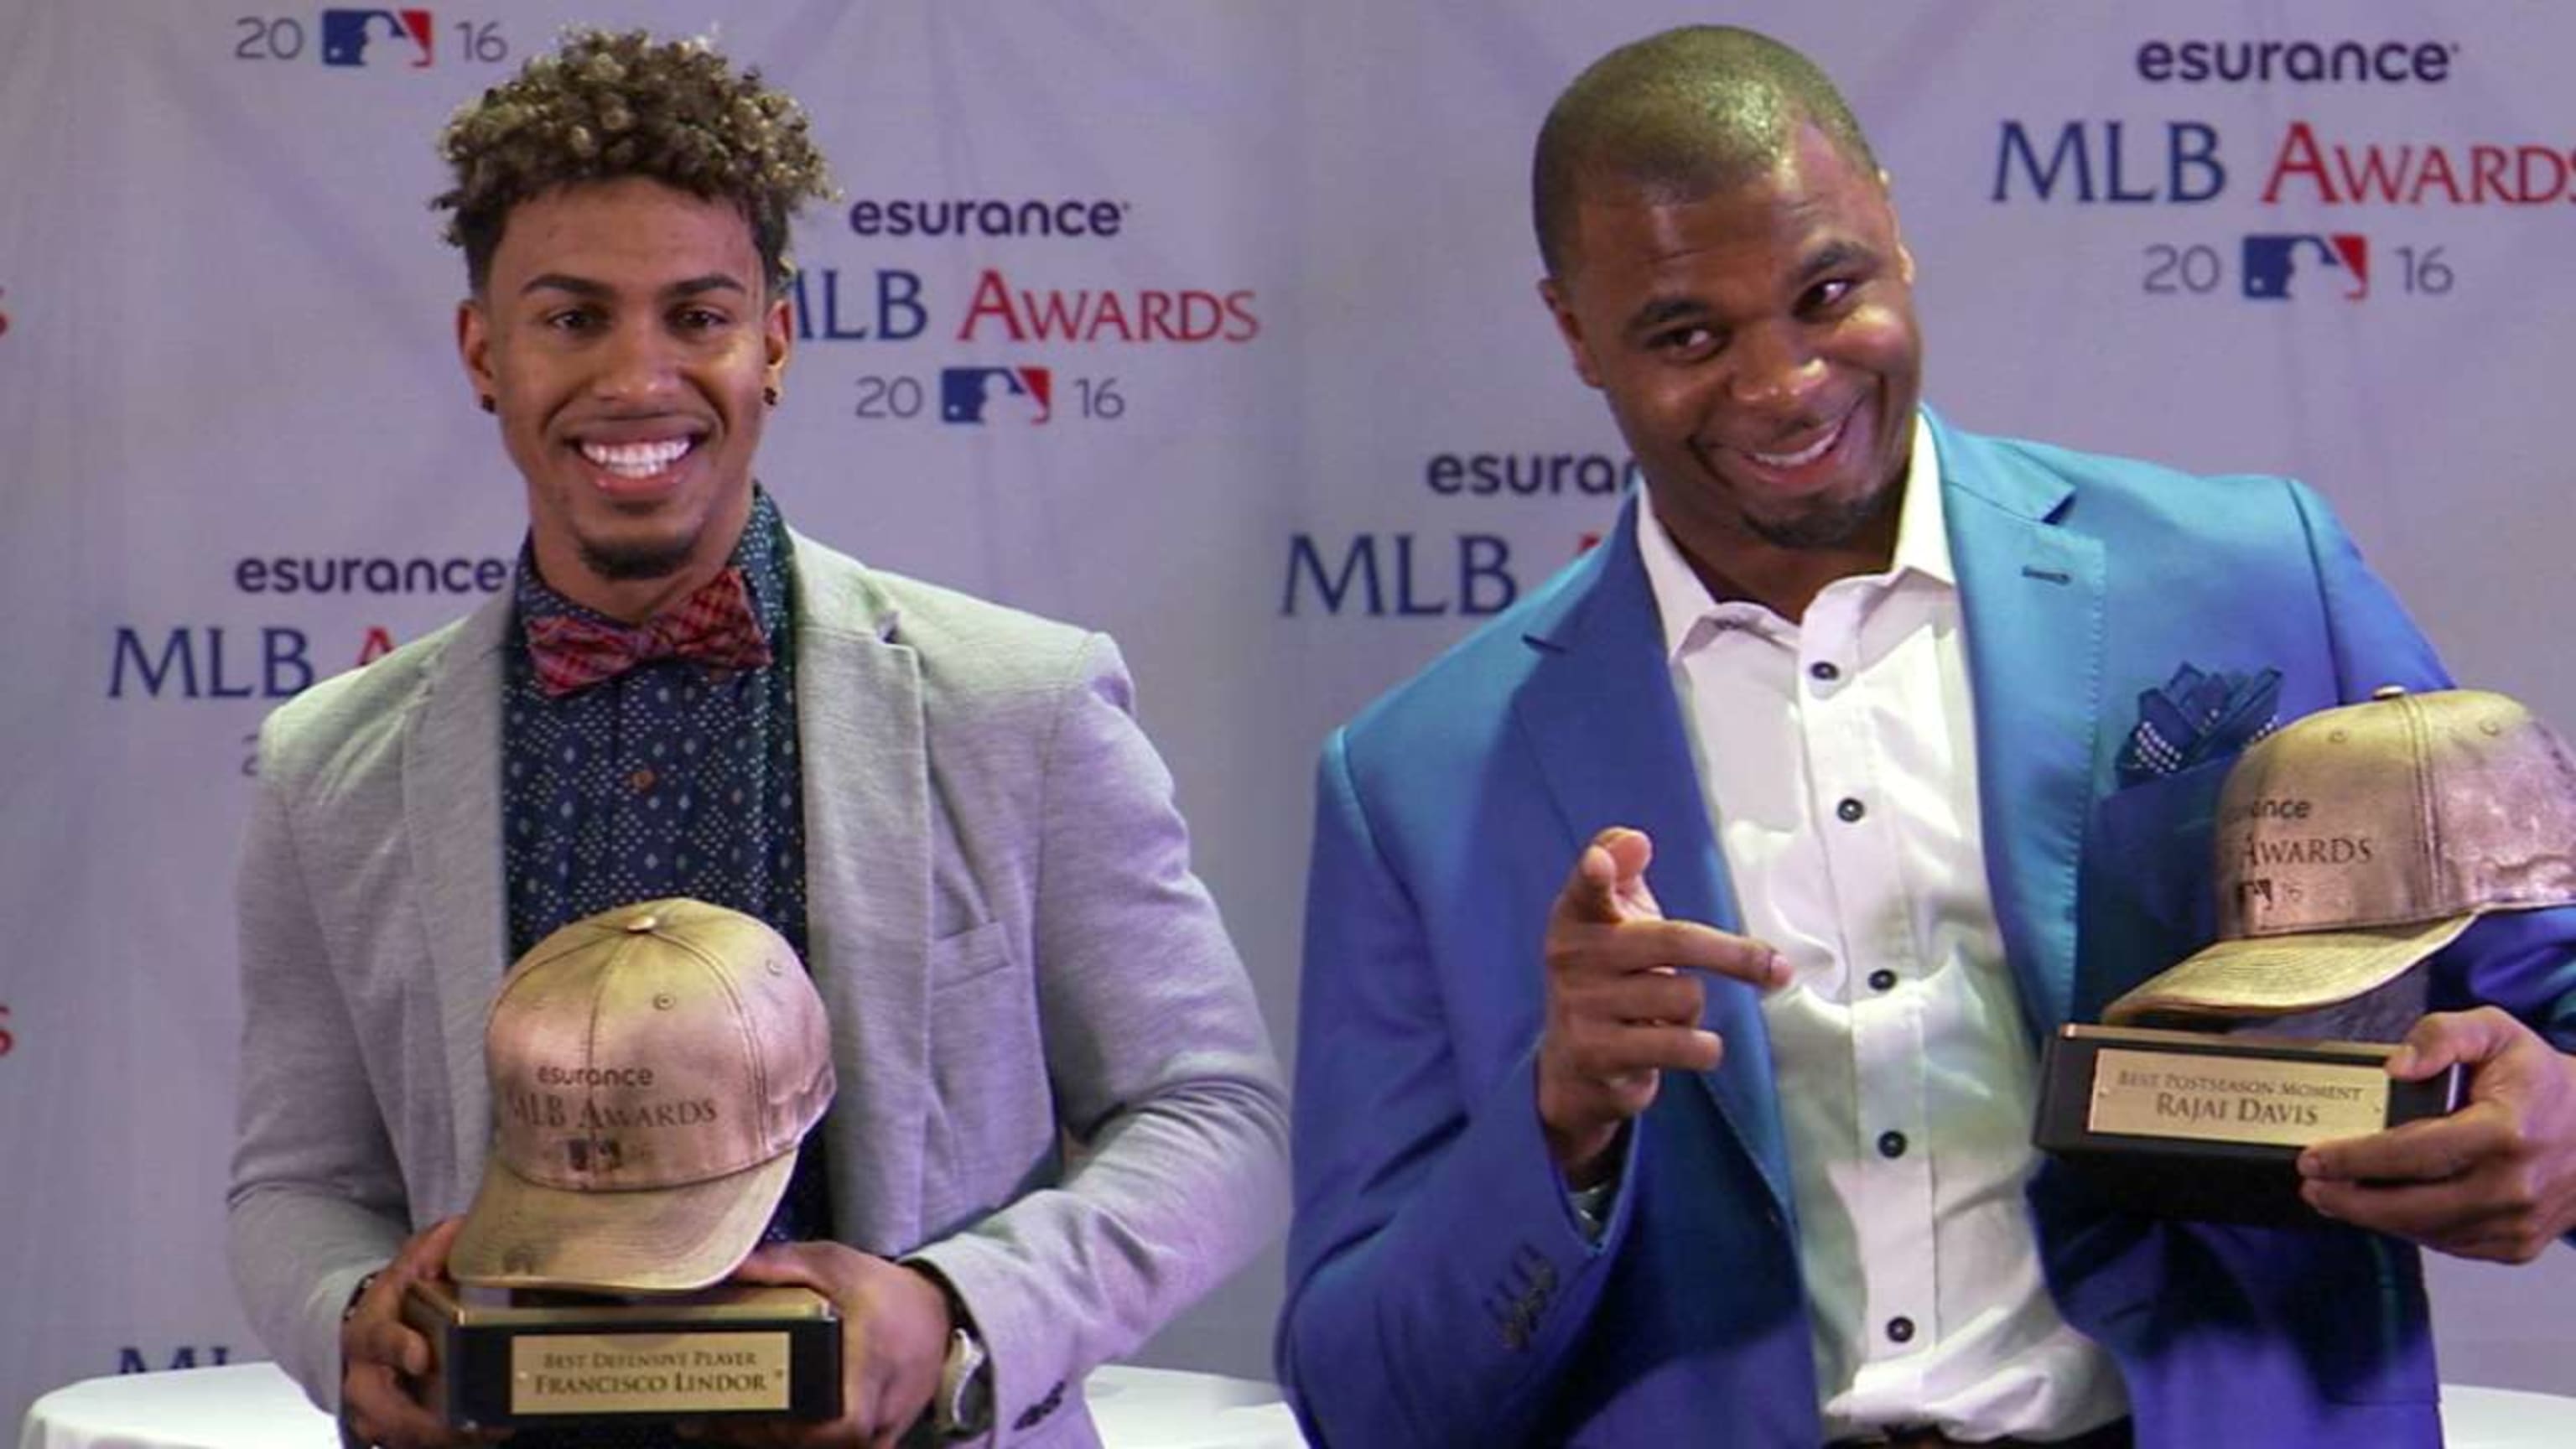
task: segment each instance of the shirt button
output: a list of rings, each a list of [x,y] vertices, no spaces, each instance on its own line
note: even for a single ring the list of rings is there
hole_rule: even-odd
[[[1831,683],[1839,678],[1840,672],[1837,666],[1829,661],[1818,661],[1811,664],[1808,671],[1812,679],[1822,683]]]
[[[1856,822],[1862,819],[1866,813],[1866,806],[1858,798],[1846,797],[1837,804],[1836,813],[1839,819],[1845,822]]]
[[[1889,1320],[1885,1327],[1886,1336],[1895,1343],[1902,1344],[1910,1342],[1915,1334],[1915,1324],[1909,1317],[1899,1316]]]
[[[1883,992],[1892,990],[1897,983],[1897,975],[1893,970],[1882,968],[1872,972],[1867,979],[1870,987],[1874,990]]]
[[[657,779],[655,772],[649,767],[636,769],[629,777],[630,786],[639,793],[651,789]]]
[[[1891,1130],[1881,1134],[1877,1140],[1877,1149],[1883,1157],[1891,1159],[1901,1158],[1907,1149],[1908,1140],[1903,1133]]]

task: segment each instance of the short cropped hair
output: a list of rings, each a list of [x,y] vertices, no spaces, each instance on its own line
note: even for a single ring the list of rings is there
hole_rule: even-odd
[[[1767,36],[1737,27],[1695,26],[1666,31],[1610,52],[1581,73],[1556,100],[1540,130],[1533,165],[1533,218],[1541,255],[1551,276],[1563,276],[1572,263],[1574,218],[1584,188],[1606,178],[1676,198],[1698,198],[1768,173],[1793,151],[1801,125],[1813,124],[1867,175],[1877,175],[1878,165],[1848,104],[1822,70],[1800,53]]]
[[[770,292],[780,291],[794,274],[788,251],[789,218],[805,200],[831,200],[836,194],[802,108],[785,93],[765,86],[757,69],[738,71],[704,39],[655,43],[645,31],[570,30],[556,53],[535,56],[512,78],[459,109],[441,134],[437,146],[456,183],[430,205],[451,212],[445,239],[464,250],[471,286],[481,292],[512,208],[558,187],[643,176],[707,200],[731,201],[751,227]]]

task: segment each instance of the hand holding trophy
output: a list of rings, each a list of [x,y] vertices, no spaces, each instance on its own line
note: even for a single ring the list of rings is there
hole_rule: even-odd
[[[841,1408],[840,1322],[829,1300],[807,1289],[724,1283],[759,1241],[789,1181],[804,1134],[821,1120],[835,1090],[824,1007],[786,940],[755,918],[693,900],[671,898],[605,911],[548,935],[510,970],[486,1024],[486,1062],[495,1114],[492,1157],[447,1258],[451,1278],[414,1284],[404,1317],[432,1342],[435,1362],[422,1399],[452,1427],[762,1415],[828,1420]]]
[[[2392,1078],[2387,1060],[2430,1006],[2428,960],[2491,913],[2576,904],[2576,758],[2550,728],[2504,695],[2462,689],[2413,695],[2392,688],[2366,702],[2311,714],[2248,748],[2228,772],[2217,822],[2217,942],[2110,1003],[2103,1027],[2065,1026],[2048,1044],[2035,1140],[2134,1210],[2165,1216],[2243,1222],[2314,1221],[2298,1190],[2301,1149],[2451,1112],[2463,1102],[2464,1074],[2458,1065],[2417,1081]]]

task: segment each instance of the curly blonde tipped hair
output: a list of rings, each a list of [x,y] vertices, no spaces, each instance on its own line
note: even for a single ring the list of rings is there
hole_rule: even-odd
[[[757,68],[739,72],[704,38],[655,43],[645,31],[570,30],[557,52],[535,57],[512,79],[460,108],[439,137],[438,150],[454,171],[455,187],[431,201],[432,208],[452,211],[445,238],[464,250],[472,287],[482,290],[511,209],[561,185],[641,176],[706,199],[732,201],[750,224],[770,290],[782,289],[794,272],[786,254],[790,216],[804,202],[837,196],[802,109],[789,95],[763,85]]]

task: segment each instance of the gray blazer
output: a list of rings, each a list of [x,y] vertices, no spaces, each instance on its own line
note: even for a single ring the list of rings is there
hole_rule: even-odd
[[[1141,1340],[1248,1258],[1275,1232],[1284,1201],[1285,1096],[1245,974],[1189,858],[1169,775],[1130,715],[1130,683],[1110,640],[862,566],[799,536],[793,550],[812,971],[831,1018],[839,1094],[826,1121],[833,1212],[841,1239],[868,1252],[923,1258],[955,1285],[992,1353],[997,1443],[1093,1444],[1080,1378]],[[507,966],[500,846],[499,714],[511,601],[505,593],[457,623],[300,695],[268,719],[239,888],[244,1027],[238,1140],[228,1201],[230,1266],[255,1330],[319,1406],[337,1408],[340,1314],[360,1276],[388,1261],[407,1233],[467,1208],[483,1167],[490,1122],[482,1022]]]

